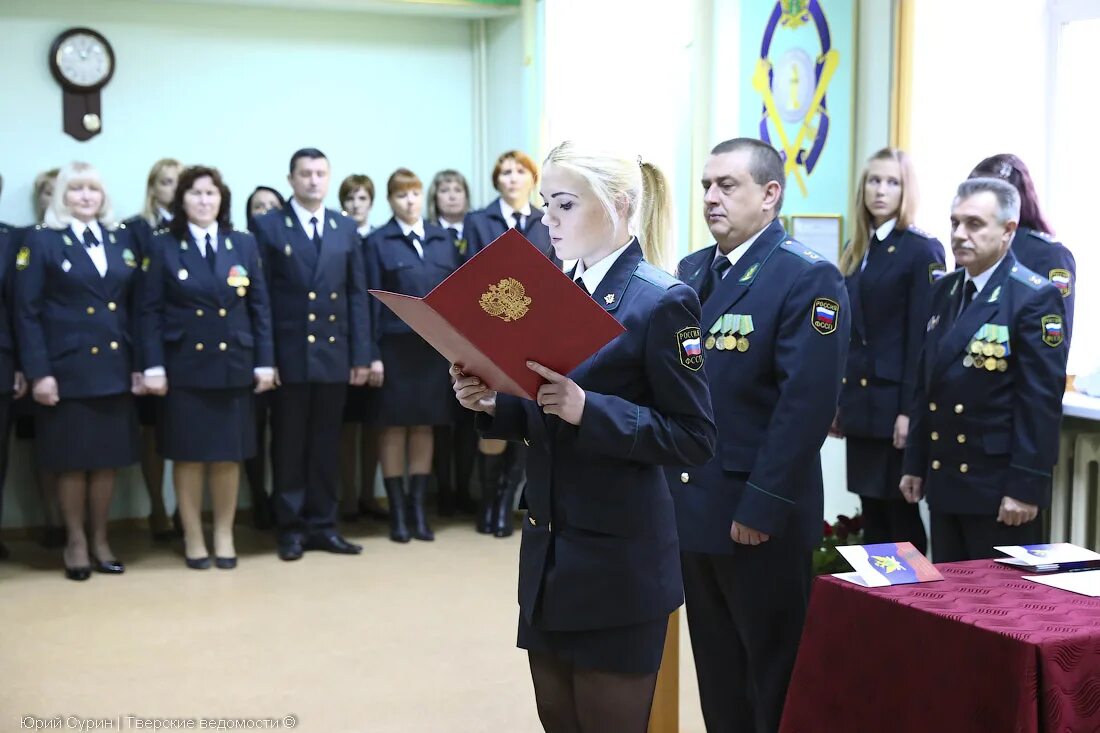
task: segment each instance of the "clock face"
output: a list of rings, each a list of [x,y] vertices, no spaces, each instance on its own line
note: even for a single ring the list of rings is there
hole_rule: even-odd
[[[64,38],[58,45],[54,61],[59,74],[71,84],[80,87],[95,87],[105,82],[111,74],[113,63],[113,55],[103,39],[90,33],[76,32]]]

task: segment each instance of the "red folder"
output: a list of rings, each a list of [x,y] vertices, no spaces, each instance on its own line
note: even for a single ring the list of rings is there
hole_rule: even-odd
[[[491,389],[533,400],[543,379],[525,365],[530,359],[564,375],[626,330],[618,322],[564,274],[552,261],[515,229],[510,229],[444,280],[423,298],[376,290],[369,290],[450,362],[463,365],[465,373],[480,377]]]

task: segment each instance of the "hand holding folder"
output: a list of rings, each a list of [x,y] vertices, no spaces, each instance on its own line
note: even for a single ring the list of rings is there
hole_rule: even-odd
[[[539,388],[546,380],[527,366],[529,360],[565,375],[624,331],[622,326],[516,230],[512,228],[454,272],[423,298],[375,290],[368,291],[382,302],[448,360],[463,367],[465,374],[478,376],[490,389],[534,400]]]

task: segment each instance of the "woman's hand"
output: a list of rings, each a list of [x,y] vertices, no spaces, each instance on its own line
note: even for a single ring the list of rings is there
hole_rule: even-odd
[[[379,388],[383,386],[384,376],[384,369],[382,360],[374,360],[369,366],[369,372],[367,378],[367,385],[371,387]]]
[[[17,370],[14,375],[13,392],[14,399],[20,399],[25,396],[28,390],[28,383],[23,372]]]
[[[140,372],[131,372],[131,391],[134,396],[142,396],[148,393],[145,386],[143,374]]]
[[[33,399],[40,404],[47,406],[54,406],[59,402],[58,385],[56,379],[52,376],[45,376],[34,381],[33,388]]]
[[[254,393],[259,394],[271,390],[275,388],[275,377],[274,370],[258,372],[254,373],[254,382],[255,384]]]
[[[537,403],[542,407],[545,414],[555,415],[571,425],[580,426],[585,404],[585,392],[571,379],[533,361],[527,361],[527,367],[549,381],[540,387],[536,396]]]
[[[166,375],[158,375],[156,376],[148,376],[144,377],[144,386],[147,394],[159,396],[163,396],[167,393],[168,387]]]
[[[497,392],[484,385],[479,378],[464,375],[461,366],[452,364],[449,371],[454,381],[453,388],[457,399],[464,408],[474,411],[484,412],[490,415],[495,415],[495,411]]]
[[[840,424],[840,420],[839,409],[835,415],[828,432],[828,436],[836,438],[843,438],[844,436],[843,430]]]
[[[893,447],[900,450],[905,450],[909,429],[910,421],[907,415],[897,415],[893,433]]]

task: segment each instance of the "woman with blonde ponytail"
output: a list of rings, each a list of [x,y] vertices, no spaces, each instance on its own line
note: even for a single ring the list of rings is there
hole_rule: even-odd
[[[529,444],[525,498],[529,512],[523,527],[520,553],[518,646],[527,650],[540,719],[547,731],[600,730],[643,733],[647,727],[669,614],[683,602],[677,534],[671,497],[662,466],[674,463],[698,465],[712,459],[717,436],[701,356],[698,300],[693,290],[661,270],[669,220],[669,195],[660,170],[633,157],[616,156],[563,142],[545,160],[541,189],[550,241],[558,258],[578,261],[570,277],[627,330],[566,376],[531,361],[527,366],[546,380],[533,401],[493,392],[460,365],[452,365],[457,400],[476,413],[483,436]]]
[[[868,544],[907,540],[923,553],[927,547],[926,532],[916,504],[908,504],[898,490],[902,472],[902,457],[908,434],[910,410],[918,378],[918,359],[927,328],[932,282],[944,273],[944,248],[938,240],[911,225],[917,206],[917,183],[910,158],[902,151],[884,147],[869,158],[854,193],[852,236],[840,260],[852,310],[852,324],[846,369],[833,433],[845,436],[848,491],[860,495],[865,539]]]

